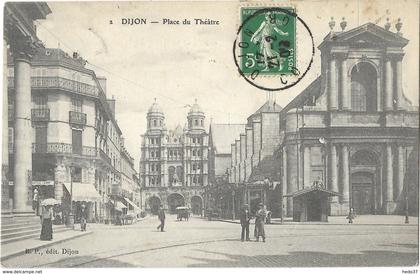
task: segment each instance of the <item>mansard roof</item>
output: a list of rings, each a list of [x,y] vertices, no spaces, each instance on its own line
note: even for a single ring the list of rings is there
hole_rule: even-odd
[[[375,44],[380,45],[392,47],[400,47],[402,48],[408,44],[409,40],[406,39],[399,34],[392,32],[372,23],[367,23],[355,28],[348,31],[330,33],[325,37],[323,41],[318,48],[321,49],[328,45],[347,45],[363,43]]]

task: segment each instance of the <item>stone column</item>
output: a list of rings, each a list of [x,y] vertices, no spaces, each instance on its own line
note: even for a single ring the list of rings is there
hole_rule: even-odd
[[[8,146],[8,93],[8,79],[7,56],[7,43],[6,39],[3,39],[3,109],[2,113],[3,117],[2,138],[2,193],[1,200],[2,214],[6,213],[10,213],[9,198],[9,189],[8,180],[9,164],[8,157],[9,159]]]
[[[338,101],[337,92],[338,94],[337,87],[337,74],[336,61],[336,57],[333,53],[331,56],[329,67],[329,106],[330,110],[336,110],[338,107]]]
[[[298,173],[296,161],[299,150],[296,147],[294,144],[292,145],[287,146],[287,168],[288,166],[287,173],[287,190],[289,194],[295,192],[297,189],[297,185]],[[287,200],[287,216],[293,216],[293,201],[292,197],[288,197]]]
[[[303,173],[304,177],[303,184],[302,188],[306,187],[311,186],[311,148],[308,146],[304,146],[303,158]]]
[[[351,109],[350,100],[350,91],[348,85],[347,63],[347,56],[343,56],[343,58],[341,64],[341,90],[342,106],[343,110],[347,110]]]
[[[393,213],[394,208],[393,187],[393,159],[392,146],[389,144],[387,144],[386,149],[386,187],[385,208],[385,214],[389,214]]]
[[[59,164],[55,169],[54,180],[55,181],[54,194],[56,200],[61,201],[63,196],[63,185],[66,181],[66,169],[64,165],[63,164]]]
[[[396,64],[395,62],[396,70],[396,76],[395,74],[396,80],[396,94],[397,98],[396,99],[397,105],[397,109],[400,110],[404,108],[403,103],[404,98],[403,100],[402,73],[402,56],[398,56],[396,59]]]
[[[331,191],[338,192],[338,181],[337,162],[337,155],[336,146],[332,144],[331,143],[330,152],[330,187],[329,187]],[[332,199],[332,203],[336,203],[338,202],[338,198],[337,196],[333,196]]]
[[[342,199],[341,203],[345,205],[349,203],[349,155],[348,146],[343,144],[342,149],[342,176],[342,189],[341,187],[342,193]]]
[[[393,110],[393,74],[392,69],[391,58],[387,57],[385,61],[385,105],[384,110]]]
[[[15,92],[15,117],[14,140],[14,202],[13,211],[15,214],[24,213],[32,213],[31,202],[32,196],[32,137],[31,114],[31,69],[29,48],[23,48],[26,42],[21,41],[15,44],[19,47],[13,49],[14,55],[14,70]]]

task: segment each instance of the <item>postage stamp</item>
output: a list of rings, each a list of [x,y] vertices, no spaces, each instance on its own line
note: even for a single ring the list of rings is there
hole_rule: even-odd
[[[242,22],[241,38],[238,45],[241,49],[241,61],[240,63],[241,69],[245,75],[254,75],[258,73],[262,75],[269,75],[292,74],[296,67],[295,50],[296,52],[296,20],[293,7],[289,7],[273,10],[266,10],[261,8],[251,7],[243,7],[241,10],[241,24]]]
[[[266,5],[252,6],[240,6],[240,25],[237,32],[237,36],[233,46],[234,61],[238,69],[239,74],[249,83],[257,88],[268,91],[276,91],[285,90],[294,86],[305,76],[311,67],[315,51],[313,36],[309,27],[302,18],[297,15],[295,7],[289,6],[281,6],[270,3]],[[304,44],[306,48],[298,46]]]

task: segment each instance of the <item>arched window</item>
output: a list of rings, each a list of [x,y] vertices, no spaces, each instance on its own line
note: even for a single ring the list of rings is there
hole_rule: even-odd
[[[151,151],[151,157],[154,158],[155,156],[155,155],[154,151]]]
[[[168,169],[169,182],[172,183],[174,182],[175,168],[176,167],[170,166]]]
[[[198,126],[198,120],[196,118],[194,121],[194,125],[197,126]]]
[[[157,126],[157,121],[155,120],[153,120],[153,125],[156,126]]]
[[[197,156],[201,156],[201,150],[197,150]]]
[[[200,125],[203,126],[203,120],[201,118],[200,123]]]
[[[354,66],[351,72],[351,107],[353,111],[366,112],[377,112],[377,75],[376,70],[370,63],[363,62]]]
[[[193,156],[196,156],[196,150],[194,148],[192,151]]]

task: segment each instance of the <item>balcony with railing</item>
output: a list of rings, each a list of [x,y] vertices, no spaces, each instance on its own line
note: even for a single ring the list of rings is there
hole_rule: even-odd
[[[102,159],[110,165],[111,165],[111,158],[101,149],[99,149],[99,155],[101,159]]]
[[[54,89],[59,89],[86,95],[95,96],[99,96],[99,89],[95,86],[73,80],[68,79],[56,76],[51,76],[49,77],[31,77],[31,88]],[[9,76],[8,81],[8,88],[14,88],[14,78]]]
[[[73,111],[69,111],[69,121],[71,124],[82,125],[86,125],[87,121],[87,116],[85,113]]]
[[[39,109],[32,109],[31,111],[31,115],[32,121],[39,122],[45,121],[49,121],[50,119],[50,110],[47,108],[41,108]]]

